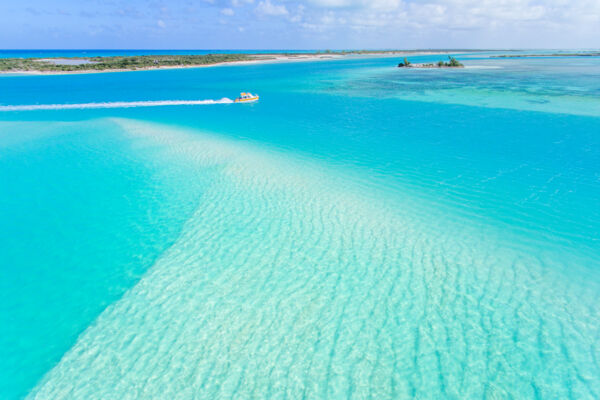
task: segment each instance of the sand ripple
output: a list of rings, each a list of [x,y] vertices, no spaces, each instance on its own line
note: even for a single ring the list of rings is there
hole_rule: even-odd
[[[581,262],[567,255],[538,250],[499,236],[497,232],[399,199],[371,198],[330,171],[207,136],[176,132],[169,128],[129,121],[118,121],[137,140],[189,159],[194,168],[219,172],[179,239],[123,298],[105,311],[31,394],[30,398],[130,399],[145,398],[310,398],[600,398],[598,276],[578,266]]]

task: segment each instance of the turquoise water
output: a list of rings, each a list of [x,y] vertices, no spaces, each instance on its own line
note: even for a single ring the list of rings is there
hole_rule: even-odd
[[[596,398],[600,396],[599,306],[600,280],[600,59],[472,59],[464,70],[400,70],[394,57],[121,73],[48,76],[0,76],[0,371],[0,398],[516,398]],[[176,106],[167,102],[230,99],[243,89],[261,94],[261,102],[242,105],[223,102]]]

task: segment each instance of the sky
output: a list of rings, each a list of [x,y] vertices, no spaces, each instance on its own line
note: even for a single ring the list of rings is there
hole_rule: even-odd
[[[168,0],[1,0],[0,5],[0,48],[7,49],[373,49],[470,48],[482,49],[509,48],[566,48],[581,49],[600,48],[600,0]]]

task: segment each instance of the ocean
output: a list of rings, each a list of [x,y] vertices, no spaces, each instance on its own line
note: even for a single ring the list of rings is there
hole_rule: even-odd
[[[32,76],[0,75],[0,399],[215,398],[600,398],[600,57],[489,59],[489,53],[458,55],[466,69],[397,69],[398,57],[353,57],[330,61],[294,62],[135,72]],[[259,102],[248,104],[231,104],[241,90],[260,94]],[[434,62],[446,56],[410,56],[412,62]]]

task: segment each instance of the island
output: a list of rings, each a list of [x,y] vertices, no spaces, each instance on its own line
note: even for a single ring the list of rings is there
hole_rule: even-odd
[[[530,58],[553,57],[600,57],[600,52],[580,52],[578,53],[563,53],[541,54],[513,54],[493,55],[489,58]]]
[[[455,57],[448,56],[449,60],[448,62],[441,61],[441,60],[436,63],[420,63],[414,64],[409,61],[406,57],[398,65],[399,68],[459,68],[464,68],[464,65],[458,61]]]
[[[36,73],[53,72],[88,72],[121,71],[170,67],[171,68],[210,65],[222,63],[250,61],[256,59],[246,54],[208,54],[204,55],[154,55],[132,56],[123,56],[76,58],[14,58],[0,59],[0,72],[32,72]]]
[[[418,55],[449,54],[449,50],[328,50],[302,53],[273,53],[269,54],[227,53],[192,55],[158,55],[83,57],[64,58],[66,57],[48,58],[0,58],[0,73],[33,74],[57,74],[130,71],[175,68],[188,68],[230,64],[262,63],[267,62],[325,60],[351,56],[374,56],[391,57],[401,55]],[[442,63],[441,67],[453,67],[462,66],[462,64],[455,65],[456,60],[451,57],[449,63]],[[432,64],[408,64],[413,68],[429,68],[436,67]]]

